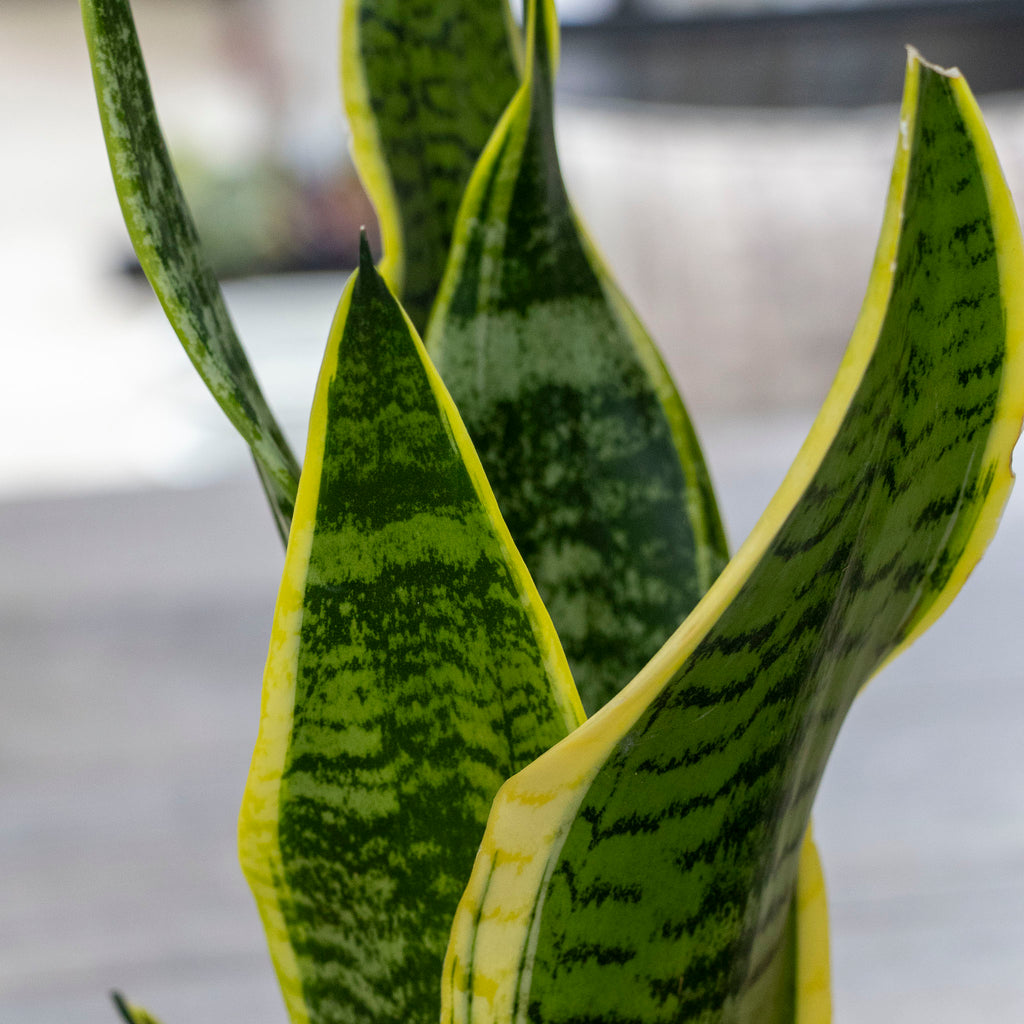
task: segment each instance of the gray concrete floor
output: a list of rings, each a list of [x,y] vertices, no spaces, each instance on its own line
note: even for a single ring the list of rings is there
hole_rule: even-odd
[[[8,0],[0,24],[0,270],[5,368],[0,390],[0,638],[0,1023],[112,1022],[105,991],[120,986],[172,1024],[270,1023],[284,1020],[256,917],[234,859],[234,820],[255,732],[262,665],[281,554],[244,453],[199,385],[147,294],[108,274],[124,245],[95,116],[75,3]],[[895,112],[863,111],[842,124],[815,112],[784,117],[581,110],[564,118],[571,174],[587,219],[660,339],[696,413],[735,541],[744,537],[795,453],[853,320],[882,204]],[[818,801],[818,831],[831,891],[836,1024],[966,1024],[1024,1020],[1024,672],[1019,654],[1024,606],[1024,499],[1016,497],[989,554],[943,621],[867,690],[849,719]],[[274,403],[300,439],[319,351],[342,280],[331,275],[234,286],[229,298]],[[144,4],[160,96],[168,96],[169,120],[203,105],[206,122],[249,108],[234,84],[217,74],[210,4]],[[993,103],[993,130],[1013,185],[1024,180],[1024,102],[1007,96]],[[640,200],[667,188],[671,215]]]

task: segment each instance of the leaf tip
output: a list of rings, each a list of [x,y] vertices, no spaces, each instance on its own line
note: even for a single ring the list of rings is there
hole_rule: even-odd
[[[360,227],[359,260],[359,271],[367,272],[374,269],[374,264],[365,225]]]
[[[127,1024],[134,1024],[134,1020],[127,1002],[122,994],[116,990],[110,992],[110,997],[116,1009]]]
[[[958,67],[946,68],[932,62],[923,57],[918,49],[911,44],[906,44],[908,64],[912,65],[917,64],[933,72],[948,78],[962,78],[962,73]]]

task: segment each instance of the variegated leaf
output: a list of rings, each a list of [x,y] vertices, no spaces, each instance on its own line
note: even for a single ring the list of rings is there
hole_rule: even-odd
[[[155,111],[148,78],[128,0],[81,0],[99,109],[118,198],[137,257],[183,347],[225,414],[250,446],[282,538],[287,537],[300,468],[268,406],[235,331],[219,285],[203,253],[197,232],[173,167]]]
[[[1017,218],[978,110],[961,75],[927,65],[911,52],[891,191],[866,303],[830,394],[793,468],[748,540],[685,624],[616,700],[501,789],[453,933],[445,969],[444,1024],[484,1022],[774,1024],[828,1020],[815,949],[802,948],[792,968],[793,899],[811,803],[843,716],[867,679],[930,624],[957,593],[993,533],[1012,482],[1010,458],[1024,411],[1024,261]],[[797,908],[814,902],[815,875],[805,858]],[[810,927],[797,936],[798,947],[814,940]]]
[[[353,137],[353,152],[363,183],[374,203],[382,231],[385,253],[381,269],[419,330],[423,330],[445,266],[457,209],[473,166],[518,83],[515,42],[507,0],[343,0],[342,71],[345,104]]]
[[[528,4],[525,79],[474,171],[457,223],[451,257],[427,335],[427,347],[468,426],[506,520],[557,627],[586,707],[592,712],[626,684],[680,623],[725,565],[726,545],[704,461],[684,407],[654,346],[611,279],[574,216],[560,175],[553,128],[552,83],[558,31],[553,6]]]
[[[241,861],[259,905],[288,1007],[294,1024],[435,1022],[439,1013],[439,980],[449,926],[482,836],[490,804],[500,784],[564,736],[582,720],[582,711],[558,639],[502,520],[461,421],[410,323],[375,270],[364,238],[360,269],[341,300],[319,380],[265,676],[260,729],[241,814]]]

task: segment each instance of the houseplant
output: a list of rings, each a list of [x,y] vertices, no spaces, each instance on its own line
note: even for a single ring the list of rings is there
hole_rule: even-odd
[[[343,17],[343,78],[359,166],[381,216],[386,256],[378,271],[365,241],[331,329],[301,472],[252,374],[201,252],[159,131],[125,0],[82,0],[101,111],[121,203],[141,262],[195,365],[250,447],[287,549],[265,678],[261,723],[240,822],[240,846],[292,1021],[812,1021],[828,1019],[827,940],[821,879],[808,827],[812,799],[841,720],[864,681],[937,618],[981,555],[1010,488],[1009,456],[1024,412],[1020,229],[979,114],[963,80],[910,54],[891,189],[865,305],[831,392],[791,472],[742,549],[729,562],[701,454],[684,409],[653,347],[574,217],[559,176],[551,114],[558,31],[551,2],[528,3],[522,35],[500,1],[346,0]]]

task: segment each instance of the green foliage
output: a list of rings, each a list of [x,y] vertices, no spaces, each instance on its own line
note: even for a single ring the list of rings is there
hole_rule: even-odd
[[[519,84],[516,69],[517,39],[509,33],[510,15],[506,0],[490,0],[486,3],[411,3],[407,0],[343,0],[342,65],[345,106],[355,139],[354,153],[364,182],[377,208],[386,246],[385,275],[403,297],[403,304],[418,331],[424,330],[447,259],[456,215],[468,178],[496,123]]]
[[[578,226],[559,173],[553,125],[554,18],[529,18],[525,79],[474,171],[456,225],[452,253],[426,337],[428,349],[467,424],[510,529],[553,616],[587,711],[596,711],[631,679],[698,601],[727,561],[726,543],[700,449],[682,403],[655,348]]]
[[[475,924],[459,942],[476,949],[495,919],[487,910],[509,899],[500,876],[503,847],[547,864],[533,899],[545,908],[516,990],[531,1019],[553,1024],[570,1021],[791,1020],[793,1011],[791,899],[814,794],[840,725],[860,687],[909,636],[944,594],[966,551],[995,482],[1005,473],[1005,451],[985,453],[992,411],[1000,406],[1006,363],[992,358],[991,341],[1005,329],[998,261],[988,225],[992,212],[966,119],[950,78],[923,68],[918,93],[904,108],[910,166],[895,178],[892,207],[901,213],[883,229],[883,246],[894,262],[875,271],[891,281],[887,310],[875,334],[862,329],[851,346],[845,377],[829,394],[812,447],[815,458],[767,512],[774,532],[741,551],[708,596],[703,615],[685,638],[669,641],[657,665],[632,682],[634,709],[611,708],[577,733],[599,744],[600,756],[588,758],[571,739],[508,784],[507,800],[561,798],[558,788],[587,766],[590,778],[571,787],[554,844],[529,827],[530,811],[512,807],[503,814],[518,833],[532,836],[532,848],[502,838],[502,815],[493,818],[498,854],[476,866],[490,880],[471,904]],[[454,969],[474,979],[505,968],[474,952]],[[957,397],[958,415],[934,418],[938,395]],[[505,1019],[472,1009],[465,1020]],[[935,353],[935,338],[947,339],[941,359]],[[456,973],[456,1000],[466,984]]]
[[[82,9],[103,128],[122,212],[141,265],[190,359],[222,409],[250,446],[282,537],[286,539],[300,469],[259,387],[227,311],[219,285],[206,260],[159,127],[129,5],[121,0],[83,0]]]
[[[438,980],[453,911],[472,866],[493,797],[502,783],[577,727],[584,718],[556,635],[499,513],[459,416],[412,328],[376,270],[364,240],[362,261],[343,298],[320,377],[267,666],[261,741],[252,766],[239,828],[243,864],[265,916],[281,917],[290,940],[285,951],[272,944],[279,972],[301,984],[301,1001],[291,1012],[318,1020],[339,1019],[350,1006],[364,1019],[417,1020],[437,1016]]]
[[[551,102],[559,39],[551,0],[528,2],[522,41],[503,0],[344,0],[343,77],[358,163],[380,214],[387,253],[379,273],[365,244],[329,335],[301,475],[262,396],[206,264],[159,131],[127,0],[81,0],[103,124],[122,208],[144,269],[198,370],[252,451],[287,549],[265,676],[260,728],[240,818],[240,856],[262,916],[288,1011],[294,1024],[586,1022],[813,1024],[829,1019],[824,898],[808,823],[815,792],[842,720],[865,680],[931,623],[954,596],[991,537],[1010,486],[1009,460],[1024,408],[1024,259],[1016,217],[977,109],[963,79],[910,55],[890,197],[865,304],[834,386],[794,467],[747,542],[730,562],[697,436],[660,357],[578,223],[559,174]],[[132,1024],[152,1018],[116,997]]]

